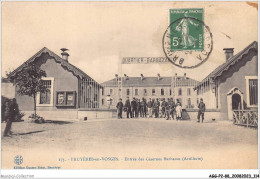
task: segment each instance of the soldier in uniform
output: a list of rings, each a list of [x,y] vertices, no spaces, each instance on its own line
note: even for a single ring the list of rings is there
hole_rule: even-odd
[[[130,105],[129,97],[127,97],[127,99],[125,103],[125,106],[127,114],[127,118],[130,118],[128,117],[132,118],[131,103]],[[129,115],[130,115],[130,116],[129,117]]]
[[[158,99],[159,98],[157,98],[153,105],[153,107],[155,111],[155,118],[158,118],[159,116],[159,111],[160,103]]]
[[[137,103],[135,98],[133,98],[133,100],[131,102],[132,118],[137,117]]]
[[[146,119],[147,115],[147,101],[144,97],[144,116]]]
[[[118,119],[122,119],[122,115],[123,105],[122,100],[120,97],[119,101],[116,106],[118,114]]]
[[[141,104],[140,99],[137,99],[137,117],[141,117]]]
[[[165,117],[166,116],[165,113],[166,102],[164,98],[163,99],[163,100],[161,104],[161,110],[162,114],[161,112],[161,117]]]
[[[154,102],[155,104],[155,99],[153,97],[152,102],[152,118],[155,113]]]
[[[152,117],[152,101],[150,97],[149,100],[147,104],[148,112],[148,116],[151,117]]]
[[[196,122],[200,122],[200,116],[202,116],[202,122],[203,124],[204,117],[205,107],[206,109],[205,104],[206,103],[204,103],[202,98],[201,97],[200,102],[198,106],[199,110],[198,113],[198,121]]]
[[[165,102],[165,112],[166,120],[169,120],[170,118],[170,100],[169,97],[167,102]]]
[[[141,117],[146,117],[146,102],[144,98],[142,98],[141,105]]]
[[[172,116],[173,121],[174,119],[174,118],[175,104],[173,98],[171,98],[169,102],[169,103],[170,113],[169,111],[171,118]]]
[[[18,114],[19,110],[18,105],[15,98],[14,97],[11,101],[7,101],[6,104],[5,117],[6,115],[7,121],[3,136],[6,137],[10,137],[11,133],[11,129],[12,123],[15,119],[15,118]]]

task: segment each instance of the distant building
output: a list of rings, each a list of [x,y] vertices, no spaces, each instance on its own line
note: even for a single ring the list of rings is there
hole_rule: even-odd
[[[195,87],[197,94],[199,98],[203,98],[207,109],[216,109],[220,110],[221,115],[223,119],[232,119],[232,111],[240,109],[252,109],[257,110],[258,102],[258,42],[253,42],[248,46],[237,54],[233,56],[233,48],[224,48],[225,53],[226,57],[226,62],[218,67],[212,72]]]
[[[38,94],[36,103],[38,112],[44,111],[45,117],[48,113],[55,112],[57,113],[51,113],[58,116],[68,118],[77,118],[77,110],[80,108],[99,108],[99,91],[101,87],[97,82],[81,70],[75,66],[69,63],[68,59],[69,53],[63,52],[61,57],[52,52],[48,48],[44,47],[24,63],[12,72],[10,73],[9,80],[14,80],[15,75],[19,75],[19,74],[23,69],[26,64],[32,63],[38,66],[46,72],[47,76],[42,79],[45,85],[49,88],[49,92],[43,93]],[[18,103],[21,110],[30,112],[33,111],[33,98],[28,96],[21,96],[17,94],[17,87],[15,87],[15,97]],[[2,85],[6,85],[3,82]]]
[[[163,77],[159,74],[155,77],[146,77],[142,74],[138,77],[129,77],[125,74],[121,82],[121,78],[117,74],[114,79],[107,81],[101,84],[104,90],[102,91],[101,98],[101,107],[106,108],[110,105],[111,108],[114,108],[117,103],[121,92],[121,97],[124,103],[128,96],[131,101],[134,97],[140,99],[145,98],[148,100],[149,98],[156,99],[156,98],[161,99],[165,99],[172,98],[176,101],[178,100],[184,108],[192,108],[196,107],[197,103],[197,99],[195,91],[193,89],[198,82],[198,81],[192,79],[186,76],[186,74],[183,76],[177,76],[177,74],[172,77]],[[122,90],[120,93],[120,89]]]

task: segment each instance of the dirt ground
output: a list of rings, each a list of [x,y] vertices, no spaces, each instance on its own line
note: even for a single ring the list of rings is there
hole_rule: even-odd
[[[12,125],[13,136],[2,138],[2,169],[10,169],[18,166],[14,162],[14,157],[20,154],[23,158],[23,163],[19,166],[23,167],[60,167],[63,169],[88,169],[101,168],[142,169],[146,168],[169,169],[256,169],[258,160],[258,133],[257,129],[248,128],[236,126],[228,121],[207,121],[204,123],[196,123],[196,121],[167,121],[163,119],[99,119],[101,120],[78,121],[48,121],[44,124],[36,124],[28,121],[16,123]],[[2,123],[2,135],[6,124]]]

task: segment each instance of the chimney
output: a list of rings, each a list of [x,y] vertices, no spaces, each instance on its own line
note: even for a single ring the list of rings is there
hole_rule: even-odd
[[[127,80],[128,78],[128,77],[125,73],[124,75],[124,79]]]
[[[64,48],[59,49],[62,51],[61,56],[62,54],[62,59],[66,61],[67,62],[68,62],[68,58],[69,54],[65,51],[68,51],[68,49]]]
[[[184,78],[186,81],[186,73],[184,73]]]
[[[144,75],[142,73],[141,75],[141,80],[145,79],[144,78]]]
[[[234,48],[225,48],[223,49],[226,56],[226,61],[227,61],[233,56]]]
[[[159,81],[161,78],[159,72],[157,75]]]

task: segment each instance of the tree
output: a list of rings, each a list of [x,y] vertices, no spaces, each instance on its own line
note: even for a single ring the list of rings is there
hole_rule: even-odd
[[[14,80],[14,84],[18,87],[17,93],[20,95],[27,95],[31,97],[33,97],[34,103],[34,115],[36,118],[36,97],[37,93],[45,93],[49,91],[49,89],[44,85],[42,81],[42,77],[46,77],[46,72],[40,69],[41,68],[33,64],[27,64],[24,68],[13,77],[11,78]]]

